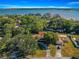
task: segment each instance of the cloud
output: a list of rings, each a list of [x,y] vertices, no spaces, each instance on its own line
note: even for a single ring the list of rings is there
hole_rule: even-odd
[[[51,8],[70,8],[72,7],[60,6],[48,6]]]
[[[17,5],[13,5],[5,4],[0,4],[0,7],[4,8],[13,7],[17,7]]]
[[[68,5],[70,5],[79,4],[79,2],[69,2]]]
[[[69,8],[71,7],[59,6],[26,6],[16,5],[4,4],[0,4],[0,7],[5,8]]]

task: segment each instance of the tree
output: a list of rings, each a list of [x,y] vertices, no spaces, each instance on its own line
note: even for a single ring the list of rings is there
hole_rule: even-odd
[[[41,17],[48,20],[50,20],[51,16],[51,14],[50,13],[46,13]]]
[[[48,42],[50,43],[48,44],[54,44],[55,46],[57,39],[58,41],[58,36],[56,32],[56,34],[51,32],[47,32],[44,37],[44,39]]]
[[[16,51],[20,52],[18,53],[19,57],[25,56],[32,55],[34,54],[36,49],[37,49],[37,40],[33,40],[32,37],[32,35],[30,34],[25,35],[21,34],[16,35],[15,37],[11,38],[8,40],[2,40],[0,44],[0,53],[4,54],[3,53],[3,52],[7,53],[8,52],[10,56],[12,56],[10,55],[14,52],[18,52]]]
[[[12,37],[12,32],[13,24],[5,24],[4,26],[5,38],[8,39]]]
[[[49,23],[48,22],[48,27],[54,29],[60,28],[64,30],[64,32],[69,33],[71,32],[74,27],[73,28],[74,24],[73,26],[74,22],[75,21],[66,19],[60,17],[56,18],[54,17],[52,18],[51,19]]]
[[[41,17],[42,15],[40,13],[36,13],[35,16],[37,16]]]
[[[30,31],[33,32],[43,31],[43,30],[47,25],[47,21],[44,19],[39,18],[41,17],[35,16],[24,16],[26,17],[22,17],[25,19],[21,20],[22,22],[21,23],[23,27],[24,25],[24,28],[30,28]]]
[[[11,40],[10,41],[8,44],[9,51],[18,51],[18,49],[21,53],[27,56],[27,55],[34,54],[36,49],[37,49],[37,41],[32,39],[32,38],[31,34],[24,35],[20,34],[18,35],[17,35]],[[22,51],[23,52],[21,52],[21,51]]]
[[[25,32],[25,28],[21,27],[17,27],[19,28],[14,28],[12,31],[12,37],[15,36],[19,34],[24,34]]]
[[[32,29],[34,30],[32,31],[38,31],[36,32],[40,31],[43,31],[44,27],[46,27],[47,23],[45,20],[40,20],[39,18],[33,25]]]

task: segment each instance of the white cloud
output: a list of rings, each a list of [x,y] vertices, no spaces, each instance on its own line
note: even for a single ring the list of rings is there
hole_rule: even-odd
[[[0,7],[4,7],[2,8],[6,7],[4,8],[13,7],[18,7],[16,5],[12,5],[6,4],[0,4]]]
[[[79,2],[69,2],[68,5],[79,4]]]
[[[58,6],[12,6],[10,7],[8,8],[70,8],[70,7]]]
[[[58,6],[26,6],[14,5],[4,4],[0,4],[1,7],[6,8],[70,8],[70,7]]]
[[[71,7],[59,6],[49,6],[47,7],[54,8],[71,8]]]

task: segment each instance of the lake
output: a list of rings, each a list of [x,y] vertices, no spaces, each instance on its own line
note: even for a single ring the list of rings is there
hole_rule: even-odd
[[[45,9],[47,10],[43,9],[36,9],[38,10],[34,9],[29,9],[31,10],[27,9],[22,9],[24,10],[20,9],[17,9],[19,10],[15,9],[11,10],[12,9],[0,9],[0,15],[13,14],[26,14],[33,13],[31,14],[41,13],[39,14],[51,13],[52,15],[57,14],[58,14],[65,18],[72,18],[78,20],[79,20],[79,11],[74,11],[76,10],[70,11],[66,10],[68,11],[64,10],[59,10],[55,9],[57,10],[53,9]]]

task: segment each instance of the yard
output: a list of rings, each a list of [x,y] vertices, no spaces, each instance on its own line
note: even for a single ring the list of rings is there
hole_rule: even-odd
[[[53,58],[56,54],[56,46],[54,45],[49,45],[50,53],[52,57],[53,55]]]
[[[79,38],[79,35],[72,35],[72,38]]]
[[[46,57],[46,50],[38,49],[36,50],[34,55],[31,56],[33,57],[38,57],[36,58]],[[47,47],[50,49],[50,55],[54,57],[56,52],[56,48],[55,45],[51,44]],[[41,38],[41,36],[37,34],[38,35],[33,35],[34,40],[36,38]],[[51,34],[51,36],[52,36],[52,35]]]
[[[66,43],[65,44],[62,48],[62,52],[61,52],[64,57],[70,57],[74,56],[75,57],[79,57],[79,48],[74,47],[73,43],[69,40],[69,41],[70,42]],[[79,36],[74,36],[77,37]]]
[[[37,57],[41,58],[42,57],[46,57],[46,50],[42,50],[38,49],[39,50],[36,50],[34,55],[33,56],[33,57]],[[56,52],[56,49],[54,45],[49,45],[50,53],[50,55],[54,57]]]

